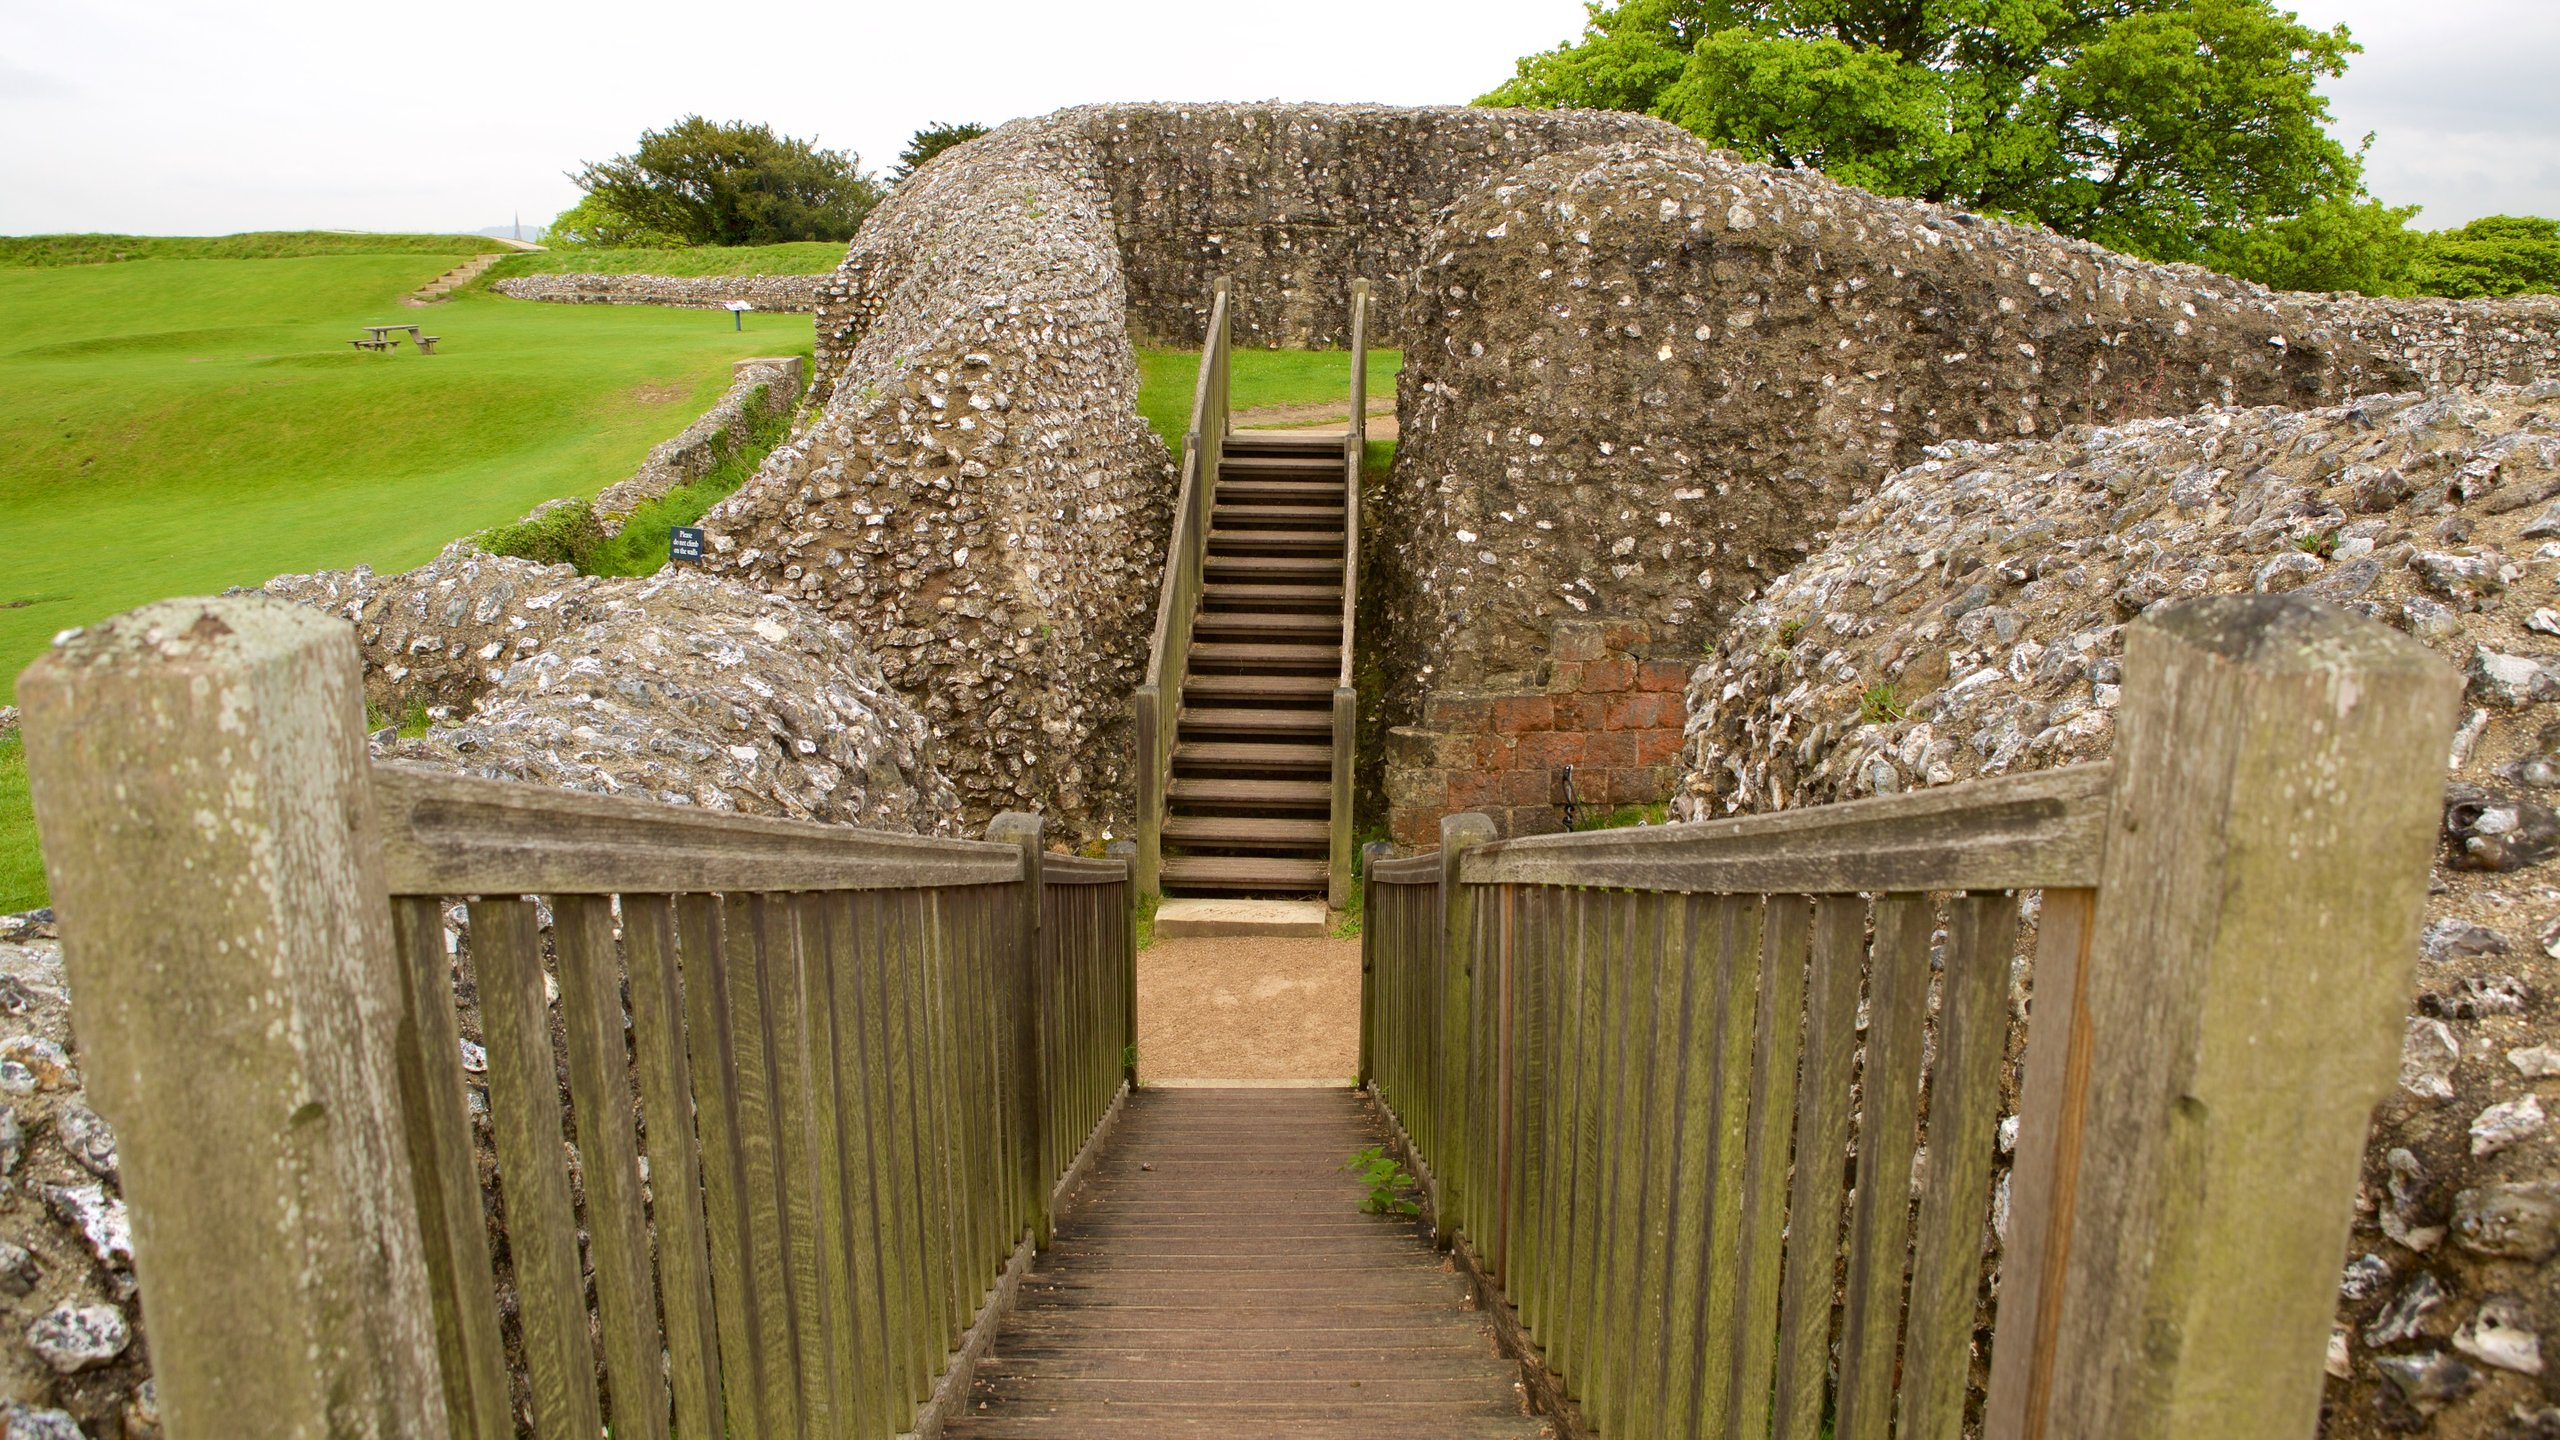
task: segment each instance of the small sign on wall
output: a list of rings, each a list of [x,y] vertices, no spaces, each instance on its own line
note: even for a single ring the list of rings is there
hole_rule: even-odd
[[[705,535],[703,528],[690,526],[671,526],[669,541],[669,557],[671,561],[686,561],[700,563],[704,553]]]

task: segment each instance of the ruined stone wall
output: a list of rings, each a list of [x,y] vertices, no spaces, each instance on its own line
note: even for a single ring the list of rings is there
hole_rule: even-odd
[[[1369,576],[1380,619],[1363,627],[1384,698],[1363,750],[1420,716],[1430,694],[1526,674],[1544,659],[1557,621],[1602,615],[1646,622],[1657,655],[1695,657],[1726,615],[1824,539],[1831,517],[1934,442],[2020,437],[2221,403],[2287,403],[2560,369],[2560,301],[2400,302],[2280,294],[2202,270],[2137,262],[2088,244],[1741,162],[1684,138],[1554,154],[1485,187],[1453,208],[1422,261],[1430,295],[1411,314],[1399,399],[1402,435],[1393,473],[1376,506]]]
[[[1612,140],[1665,140],[1681,133],[1663,121],[1619,112],[1351,105],[1214,104],[1103,106],[1064,111],[1045,122],[1071,129],[1091,145],[1096,173],[1108,192],[1127,282],[1131,329],[1146,343],[1195,347],[1204,332],[1212,280],[1232,276],[1234,336],[1238,345],[1321,347],[1346,344],[1348,280],[1363,276],[1374,283],[1373,344],[1399,344],[1424,248],[1440,210],[1489,181],[1541,156]]]
[[[1171,457],[1136,413],[1137,376],[1124,317],[1124,286],[1107,203],[1072,135],[1038,121],[1006,128],[923,170],[870,216],[828,290],[817,325],[823,412],[706,518],[713,571],[818,608],[857,630],[892,684],[930,719],[973,826],[1003,809],[1045,809],[1069,839],[1127,832],[1133,788],[1130,696],[1143,674],[1173,490]]]
[[[508,277],[492,282],[491,289],[514,298],[551,303],[652,305],[685,308],[719,309],[734,301],[745,301],[759,311],[808,314],[816,308],[828,275],[667,276],[636,274],[593,274],[577,273]]]

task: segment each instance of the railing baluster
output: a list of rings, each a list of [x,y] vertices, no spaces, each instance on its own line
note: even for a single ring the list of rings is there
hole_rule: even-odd
[[[775,1075],[768,997],[774,942],[769,896],[730,896],[722,907],[730,1062],[735,1079],[738,1148],[743,1164],[744,1186],[740,1196],[761,1366],[762,1404],[769,1433],[789,1436],[801,1433],[800,1353],[794,1326],[790,1255],[791,1233],[774,1095]]]
[[[765,1356],[758,1319],[762,1312],[749,1245],[748,1183],[732,1049],[734,1029],[729,1016],[734,960],[729,951],[728,901],[690,894],[676,902],[692,1071],[702,1079],[696,1091],[695,1120],[703,1162],[706,1226],[728,1428],[731,1434],[765,1434]]]
[[[1890,894],[1877,905],[1875,941],[1871,953],[1869,1007],[1858,1132],[1857,1194],[1852,1216],[1841,1355],[1837,1435],[1840,1440],[1884,1440],[1892,1417],[1896,1351],[1903,1300],[1919,1087],[1930,976],[1928,962],[1933,916],[1931,898],[1924,894]]]
[[[1812,959],[1805,1014],[1805,1048],[1797,1099],[1776,1376],[1774,1440],[1817,1440],[1822,1434],[1830,1371],[1830,1332],[1841,1250],[1842,1189],[1848,1158],[1850,1093],[1856,1055],[1858,996],[1866,943],[1866,903],[1853,895],[1825,895],[1814,901]]]
[[[586,1440],[602,1427],[583,1276],[564,1154],[563,1118],[551,1040],[539,934],[533,904],[522,899],[480,899],[470,903],[471,954],[489,1060],[490,1104],[521,1328],[538,1440]]]
[[[560,1004],[584,1193],[590,1258],[596,1275],[597,1307],[615,1435],[657,1440],[666,1434],[667,1389],[662,1366],[656,1287],[642,1199],[618,961],[610,902],[600,896],[564,895],[551,898],[560,988]]]
[[[1763,914],[1764,955],[1749,1096],[1750,1128],[1734,1248],[1739,1264],[1730,1329],[1734,1378],[1732,1419],[1725,1432],[1736,1440],[1760,1440],[1771,1433],[1781,1251],[1786,1222],[1783,1205],[1789,1164],[1789,1130],[1795,1106],[1809,946],[1809,912],[1803,897],[1780,895],[1767,899]]]
[[[1668,1434],[1665,1395],[1665,1353],[1670,1342],[1669,1304],[1679,1288],[1670,1281],[1680,1257],[1691,1253],[1681,1211],[1682,1135],[1686,1089],[1701,1066],[1694,1056],[1689,1005],[1695,978],[1699,899],[1669,895],[1660,901],[1662,917],[1649,979],[1652,1066],[1646,1090],[1641,1233],[1633,1291],[1636,1310],[1626,1352],[1629,1394],[1640,1398],[1625,1430],[1633,1436]]]
[[[473,1440],[511,1440],[514,1432],[503,1349],[491,1297],[492,1273],[459,1055],[459,1036],[441,903],[433,898],[401,897],[391,902],[394,936],[404,985],[399,1070],[413,1185],[417,1198],[447,1410],[457,1436]]]
[[[1622,919],[1609,955],[1610,1016],[1606,1035],[1612,1051],[1605,1088],[1608,1157],[1604,1187],[1606,1224],[1593,1350],[1599,1369],[1593,1384],[1600,1426],[1607,1433],[1626,1429],[1632,1401],[1630,1353],[1639,1286],[1642,1215],[1637,1206],[1642,1192],[1654,1010],[1649,1004],[1659,940],[1661,896],[1639,894],[1613,897]]]
[[[827,1014],[834,1060],[839,1152],[836,1161],[842,1205],[849,1321],[851,1422],[874,1433],[895,1433],[900,1419],[891,1406],[893,1339],[885,1307],[879,1239],[884,1219],[874,1167],[873,1053],[866,1040],[864,970],[877,962],[863,926],[868,918],[849,893],[837,892],[822,896],[826,961],[822,972],[828,994]]]

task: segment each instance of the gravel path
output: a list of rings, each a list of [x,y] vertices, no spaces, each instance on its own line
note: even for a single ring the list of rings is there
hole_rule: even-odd
[[[1199,938],[1160,940],[1138,954],[1140,1082],[1174,1079],[1279,1080],[1314,1079],[1345,1082],[1358,1065],[1359,947],[1357,940]]]

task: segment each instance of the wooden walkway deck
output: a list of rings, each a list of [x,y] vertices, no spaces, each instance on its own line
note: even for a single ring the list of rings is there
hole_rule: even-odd
[[[1381,1137],[1353,1091],[1326,1089],[1177,1089],[1139,1091],[1023,1288],[948,1435],[954,1440],[1188,1437],[1447,1437],[1451,1440],[1534,1440],[1548,1431],[1526,1414],[1516,1366],[1501,1356],[1464,1283],[1412,1222],[1360,1213],[1361,1185],[1342,1167],[1351,1154]]]

